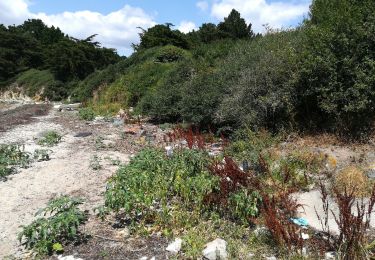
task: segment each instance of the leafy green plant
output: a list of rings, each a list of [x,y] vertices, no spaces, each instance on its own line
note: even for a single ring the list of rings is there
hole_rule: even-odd
[[[17,172],[16,167],[27,168],[31,161],[31,157],[30,153],[24,151],[24,147],[20,145],[14,144],[9,145],[1,144],[0,147],[0,180],[7,180],[7,176],[8,176]]]
[[[56,145],[61,141],[62,137],[58,132],[54,131],[48,131],[44,133],[42,137],[38,140],[38,144],[42,146],[46,146],[50,147]]]
[[[96,115],[95,114],[94,110],[92,108],[88,107],[84,108],[81,108],[78,113],[79,118],[86,121],[90,121],[94,120]]]
[[[164,223],[168,219],[171,202],[183,205],[188,209],[193,210],[202,211],[204,207],[203,201],[206,194],[212,191],[216,185],[216,178],[208,173],[206,169],[208,161],[208,157],[205,153],[194,150],[186,150],[176,151],[171,158],[167,158],[163,151],[157,149],[147,148],[142,151],[126,166],[120,168],[116,174],[109,182],[106,194],[106,200],[105,205],[109,208],[116,211],[123,210],[131,219],[136,220],[140,214],[145,219],[150,218],[155,220],[157,214]]]
[[[23,230],[19,233],[18,238],[20,242],[28,249],[32,249],[39,255],[46,255],[54,252],[61,252],[63,249],[62,245],[71,242],[76,242],[82,237],[78,229],[81,224],[85,222],[86,218],[86,214],[77,207],[83,203],[82,199],[75,198],[71,198],[67,196],[62,196],[58,198],[50,200],[46,207],[40,210],[35,214],[40,217],[29,225],[23,226]]]
[[[250,222],[250,219],[256,218],[260,213],[260,209],[261,197],[259,193],[255,191],[251,192],[247,189],[243,189],[238,192],[232,194],[229,198],[229,211],[231,212],[231,216],[237,221],[241,222],[246,225]]]

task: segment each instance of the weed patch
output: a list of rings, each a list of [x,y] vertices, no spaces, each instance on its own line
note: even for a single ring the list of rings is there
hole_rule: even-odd
[[[60,134],[55,131],[49,131],[45,133],[44,133],[42,137],[38,140],[38,144],[42,146],[47,146],[49,147],[57,145],[60,141],[61,141],[62,137]]]
[[[82,120],[88,121],[92,121],[94,120],[96,115],[95,114],[94,110],[88,107],[86,108],[81,108],[78,113],[79,118]]]
[[[33,221],[30,225],[24,226],[22,232],[18,235],[19,240],[27,249],[31,249],[38,255],[45,255],[50,254],[53,252],[59,252],[63,251],[63,244],[71,242],[77,242],[83,237],[78,230],[79,226],[86,220],[86,214],[79,209],[78,206],[83,203],[81,199],[73,198],[66,196],[61,196],[61,197],[51,200],[46,207],[40,210],[35,214],[39,216],[38,220]]]
[[[3,181],[7,180],[7,176],[8,176],[17,172],[16,167],[27,168],[31,161],[31,155],[28,153],[24,151],[24,147],[19,145],[13,144],[15,145],[0,145],[0,180],[4,180]]]

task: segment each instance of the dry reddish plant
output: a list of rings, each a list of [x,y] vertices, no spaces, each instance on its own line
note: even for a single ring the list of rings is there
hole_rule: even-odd
[[[295,187],[287,187],[286,183],[290,183],[290,174],[286,173],[281,183],[274,181],[269,182],[265,180],[272,179],[272,174],[266,161],[261,156],[259,160],[260,170],[260,176],[255,175],[254,172],[245,172],[241,170],[233,159],[229,157],[225,157],[223,162],[215,162],[209,169],[212,173],[220,178],[220,190],[214,192],[207,196],[206,202],[220,206],[227,205],[228,199],[231,193],[235,192],[242,188],[246,188],[253,191],[257,191],[261,195],[262,199],[261,213],[263,214],[265,224],[271,233],[277,244],[282,248],[287,248],[290,250],[302,252],[303,240],[300,233],[300,228],[290,221],[296,216],[298,207],[303,207],[294,200],[291,195],[295,191]]]
[[[323,206],[325,215],[323,220],[318,216],[321,221],[323,229],[327,231],[330,237],[333,238],[333,247],[339,251],[340,257],[342,259],[368,259],[368,252],[365,248],[367,241],[367,231],[370,227],[370,223],[371,217],[375,203],[375,183],[372,189],[371,196],[367,199],[361,198],[359,199],[355,194],[355,189],[347,190],[342,191],[334,188],[332,194],[338,206],[338,214],[330,210],[334,217],[339,229],[339,235],[335,237],[329,232],[328,221],[329,206],[328,197],[328,193],[323,184],[320,184],[321,190]]]
[[[182,128],[183,127],[175,127],[172,132],[167,133],[167,134],[164,138],[165,143],[166,142],[174,142],[180,140],[185,140],[189,149],[197,148],[200,149],[205,149],[206,144],[204,135],[200,133],[199,129],[193,129],[193,127],[188,128],[187,130]]]
[[[274,239],[278,245],[282,248],[287,248],[290,250],[297,251],[301,252],[303,247],[303,240],[301,236],[300,228],[296,225],[291,222],[291,218],[294,218],[299,207],[303,205],[297,204],[296,200],[292,199],[289,193],[283,193],[282,196],[275,197],[271,197],[265,194],[262,195],[262,203],[263,201],[262,213],[264,217],[265,224],[271,233]]]

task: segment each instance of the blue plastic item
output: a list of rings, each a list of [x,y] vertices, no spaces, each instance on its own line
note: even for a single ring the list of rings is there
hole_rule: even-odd
[[[303,218],[291,218],[291,221],[295,224],[302,227],[307,226],[308,226],[308,222],[307,219]]]

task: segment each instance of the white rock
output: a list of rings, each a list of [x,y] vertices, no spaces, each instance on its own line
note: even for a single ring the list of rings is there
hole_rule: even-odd
[[[227,243],[225,240],[218,238],[213,241],[208,243],[205,248],[202,252],[203,256],[208,259],[211,260],[212,260],[221,259],[219,260],[227,259],[227,255],[226,248]]]
[[[140,258],[138,259],[140,260],[147,260],[149,258],[145,256]]]
[[[301,235],[302,239],[306,240],[310,238],[309,235],[310,234],[302,233]]]
[[[335,259],[335,254],[336,256],[335,252],[326,252],[325,255],[325,259],[329,260],[330,259]]]
[[[167,156],[170,157],[173,155],[173,148],[170,146],[166,146],[165,148]]]
[[[72,255],[66,256],[60,256],[59,254],[58,259],[61,260],[84,260],[81,258],[76,258]]]
[[[271,257],[267,257],[264,259],[269,260],[276,260],[278,259],[274,256],[269,256]]]
[[[169,252],[174,253],[172,254],[177,254],[181,249],[182,244],[182,240],[180,238],[176,238],[175,241],[168,245],[169,246],[165,249]]]

